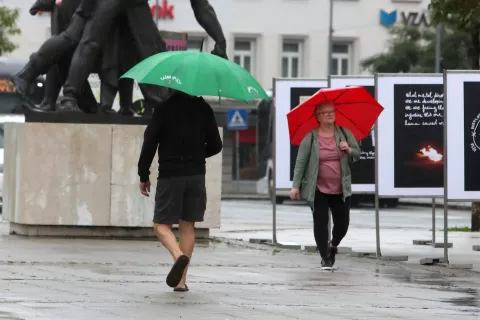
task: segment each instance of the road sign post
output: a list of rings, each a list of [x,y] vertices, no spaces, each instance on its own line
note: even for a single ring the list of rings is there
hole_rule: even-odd
[[[239,135],[240,130],[244,130],[248,129],[248,115],[246,109],[229,109],[227,115],[227,128],[230,130],[235,130],[235,171],[236,171],[235,175],[237,187],[237,192],[240,192],[240,187],[239,183],[240,177],[240,159],[239,155],[240,133]]]

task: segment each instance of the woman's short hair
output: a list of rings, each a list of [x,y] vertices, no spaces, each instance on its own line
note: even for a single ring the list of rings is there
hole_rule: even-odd
[[[323,101],[319,103],[315,106],[315,112],[319,109],[326,106],[334,106],[334,103],[330,101]]]

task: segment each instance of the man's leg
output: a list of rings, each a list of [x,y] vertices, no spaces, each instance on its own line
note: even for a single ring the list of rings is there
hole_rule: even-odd
[[[173,232],[172,231],[172,224],[162,224],[154,223],[154,230],[157,236],[161,243],[162,243],[172,256],[175,262],[183,253],[181,249]]]
[[[111,32],[111,28],[119,14],[123,12],[126,0],[104,0],[97,1],[94,13],[86,25],[81,39],[73,55],[68,74],[63,90],[64,98],[62,102],[62,110],[67,111],[79,111],[77,100],[83,85],[94,67],[100,49],[107,36]]]
[[[187,266],[189,262],[189,258],[183,254],[177,241],[175,236],[172,231],[172,225],[179,223],[180,218],[183,207],[183,201],[186,185],[186,180],[182,177],[172,178],[158,179],[157,184],[155,198],[155,209],[153,221],[154,223],[154,230],[158,238],[173,257],[174,264],[167,278],[167,284],[171,287],[176,287],[180,282]]]
[[[186,177],[186,191],[183,204],[183,212],[181,218],[179,227],[180,231],[180,248],[184,254],[191,259],[195,244],[195,222],[203,222],[206,209],[207,196],[206,195],[205,174],[191,176]],[[186,279],[187,269],[185,271],[181,281],[176,288],[186,288]]]
[[[332,213],[333,226],[332,235],[332,240],[329,246],[329,250],[332,264],[336,263],[335,262],[335,256],[337,252],[337,248],[347,233],[349,226],[350,201],[350,197],[347,197],[344,202],[342,195],[333,195],[329,197],[329,205],[331,209]]]
[[[187,221],[180,220],[179,228],[180,238],[180,249],[182,253],[191,259],[193,252],[195,244],[195,222]],[[187,267],[184,272],[182,279],[178,285],[177,284],[177,288],[186,288],[186,278],[188,267]]]

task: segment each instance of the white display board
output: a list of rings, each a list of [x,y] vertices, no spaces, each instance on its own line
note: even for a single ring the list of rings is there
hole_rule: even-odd
[[[358,141],[358,143],[361,149],[361,159],[352,166],[352,193],[375,193],[375,133],[372,127],[371,134],[365,139]],[[329,83],[331,88],[340,88],[352,86],[362,86],[366,88],[373,97],[375,97],[375,86],[374,88],[375,81],[373,76],[331,76]]]
[[[374,79],[377,92],[377,101],[385,108],[377,122],[377,163],[378,195],[386,197],[443,197],[443,167],[444,163],[443,148],[443,74],[377,74]]]
[[[446,190],[446,196],[449,201],[476,201],[480,200],[480,92],[480,71],[446,71],[445,73],[446,106],[445,119],[446,117],[445,137],[447,164],[445,170],[447,171]]]
[[[320,89],[328,87],[328,79],[305,79],[295,78],[293,79],[285,78],[274,79],[274,86],[275,120],[275,154],[276,166],[275,170],[276,182],[276,189],[290,189],[292,186],[293,173],[298,147],[290,144],[290,141],[287,118],[287,113],[303,101],[312,95]]]

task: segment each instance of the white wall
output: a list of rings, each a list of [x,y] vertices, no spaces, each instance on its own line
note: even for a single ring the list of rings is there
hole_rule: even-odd
[[[327,77],[327,71],[329,0],[210,0],[216,11],[227,38],[229,58],[233,55],[233,37],[243,35],[257,38],[257,50],[255,75],[265,88],[271,88],[272,78],[280,75],[281,36],[302,37],[306,38],[303,77]],[[360,60],[383,51],[387,45],[388,35],[386,29],[380,23],[380,9],[390,10],[397,9],[399,16],[402,10],[421,12],[427,8],[429,0],[402,0],[335,0],[334,9],[334,38],[353,40],[354,57],[352,74],[362,74],[359,65]],[[33,17],[27,12],[34,0],[2,0],[5,5],[19,7],[23,10],[19,22],[22,29],[22,35],[14,39],[21,47],[10,55],[25,59],[40,46],[47,36],[50,19],[48,14],[38,17]],[[170,5],[174,5],[174,20],[160,20],[158,25],[161,30],[188,32],[192,36],[207,35],[195,20],[189,0],[168,0]],[[207,49],[211,50],[214,44],[210,41]],[[155,0],[149,0],[151,5],[155,4]],[[164,0],[159,0],[161,5]]]

